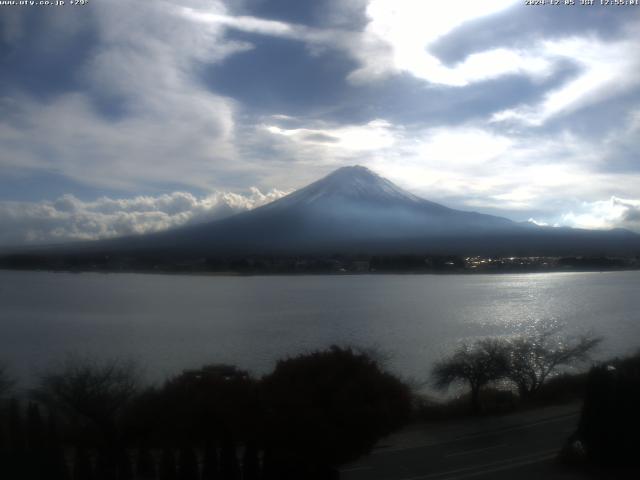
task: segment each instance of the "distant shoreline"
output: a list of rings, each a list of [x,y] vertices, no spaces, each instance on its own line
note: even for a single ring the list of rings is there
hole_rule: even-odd
[[[33,269],[0,267],[0,272],[25,272],[77,274],[125,274],[148,275],[182,276],[219,277],[295,277],[324,276],[346,277],[361,276],[411,275],[418,276],[446,276],[461,275],[468,276],[491,275],[504,275],[570,273],[601,273],[624,272],[635,272],[640,271],[639,267],[630,268],[584,269],[573,268],[569,269],[529,270],[499,270],[477,271],[460,270],[456,271],[413,271],[409,270],[387,271],[351,272],[268,272],[208,271],[146,270],[99,270],[83,269],[79,270],[65,269]]]

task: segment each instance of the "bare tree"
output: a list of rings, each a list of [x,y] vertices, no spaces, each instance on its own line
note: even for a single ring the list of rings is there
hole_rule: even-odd
[[[14,384],[13,379],[9,375],[5,366],[0,364],[0,400],[10,391]]]
[[[529,398],[538,391],[548,377],[561,367],[586,361],[590,358],[590,353],[603,339],[590,335],[586,335],[573,339],[562,338],[557,335],[558,329],[550,329],[537,334],[517,337],[510,340],[504,340],[508,361],[506,377],[515,384],[522,399]]]
[[[440,389],[447,389],[452,383],[461,382],[468,384],[471,390],[471,405],[474,412],[480,412],[480,405],[479,394],[482,387],[491,382],[503,378],[506,374],[507,359],[505,355],[504,343],[496,339],[482,339],[471,345],[461,344],[451,356],[436,363],[432,371],[432,375],[435,386]]]
[[[34,391],[34,396],[52,409],[64,412],[68,415],[82,418],[93,422],[108,437],[114,434],[117,415],[138,391],[139,381],[138,369],[134,363],[111,360],[101,362],[71,355],[60,369],[44,373],[40,378],[38,387]]]

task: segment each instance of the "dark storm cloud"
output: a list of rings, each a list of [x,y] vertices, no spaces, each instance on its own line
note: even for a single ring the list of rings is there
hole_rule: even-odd
[[[244,13],[257,17],[291,23],[302,24],[310,26],[317,26],[324,19],[325,13],[331,4],[330,0],[318,0],[311,2],[307,2],[296,0],[250,0],[244,2]]]
[[[220,65],[209,66],[203,73],[203,79],[212,90],[236,99],[256,114],[280,113],[290,115],[306,115],[323,112],[335,105],[340,105],[357,92],[345,82],[345,78],[355,67],[355,62],[342,52],[331,50],[325,50],[315,53],[310,51],[305,43],[294,39],[273,37],[235,31],[228,34],[229,39],[254,45],[251,49],[233,56]]]
[[[238,8],[238,12],[247,15],[290,23],[306,25],[312,27],[325,27],[329,25],[346,27],[356,30],[366,25],[366,17],[365,12],[366,0],[316,0],[312,1],[288,0],[244,0]]]
[[[319,133],[309,134],[303,136],[304,140],[308,141],[326,143],[335,143],[339,142],[339,139],[333,136]]]
[[[624,220],[630,222],[640,222],[640,207],[635,206],[637,207],[630,208],[624,215]]]
[[[78,69],[87,59],[96,45],[97,35],[92,15],[82,15],[78,10],[66,11],[39,9],[15,8],[6,15],[0,25],[0,69],[3,73],[0,77],[0,86],[4,92],[14,89],[24,90],[46,99],[52,96],[82,88],[81,79],[78,75]]]

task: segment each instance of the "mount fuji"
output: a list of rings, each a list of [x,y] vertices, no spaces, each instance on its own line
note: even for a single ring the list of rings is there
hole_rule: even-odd
[[[133,254],[155,253],[185,257],[217,255],[258,255],[262,254],[291,255],[334,253],[389,253],[513,255],[597,255],[636,254],[640,251],[640,236],[626,230],[595,231],[567,228],[542,227],[526,222],[522,223],[496,216],[452,209],[415,196],[361,165],[341,168],[311,184],[267,205],[220,220],[152,234],[95,242],[85,246],[92,250]]]

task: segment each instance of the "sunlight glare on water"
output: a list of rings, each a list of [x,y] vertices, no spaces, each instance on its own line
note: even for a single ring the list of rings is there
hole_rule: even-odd
[[[606,338],[597,354],[602,357],[633,352],[640,346],[640,272],[473,275],[404,275],[232,277],[122,274],[82,274],[0,271],[0,361],[7,363],[17,376],[27,377],[61,359],[70,351],[98,357],[131,357],[143,364],[151,378],[160,379],[184,369],[217,362],[231,363],[259,374],[268,372],[279,358],[336,344],[375,348],[389,358],[389,368],[404,376],[424,380],[432,363],[460,343],[486,336],[528,333],[552,326],[563,327],[562,334],[594,333]]]

